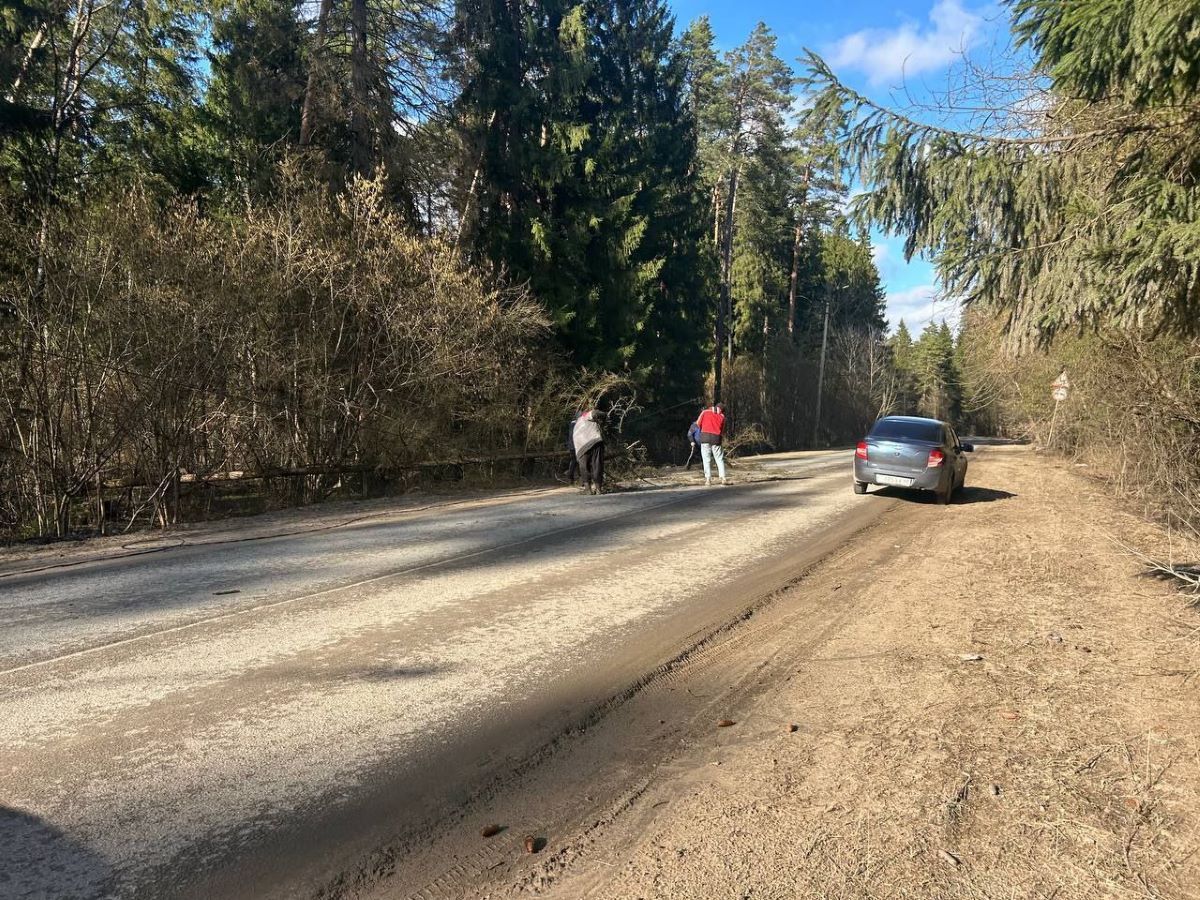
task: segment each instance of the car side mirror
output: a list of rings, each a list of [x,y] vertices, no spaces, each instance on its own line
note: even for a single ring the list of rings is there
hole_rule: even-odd
[[[968,443],[961,444],[959,449],[964,452],[974,452],[975,448],[974,444]]]

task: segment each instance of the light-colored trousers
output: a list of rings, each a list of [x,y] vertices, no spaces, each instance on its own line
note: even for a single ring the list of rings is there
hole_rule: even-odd
[[[707,479],[711,479],[711,473],[712,459],[715,458],[719,475],[723,480],[726,476],[723,450],[721,444],[715,444],[701,443],[701,452],[705,477]]]

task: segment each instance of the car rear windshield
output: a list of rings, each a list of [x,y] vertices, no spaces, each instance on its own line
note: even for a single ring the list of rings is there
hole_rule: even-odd
[[[894,440],[914,440],[932,442],[941,442],[941,426],[937,423],[885,419],[877,422],[868,436],[875,439]]]

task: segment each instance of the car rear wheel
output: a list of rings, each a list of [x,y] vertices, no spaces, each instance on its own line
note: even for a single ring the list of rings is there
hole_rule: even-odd
[[[949,503],[952,494],[954,490],[955,481],[952,474],[948,477],[943,477],[940,484],[934,491],[935,497],[935,502],[939,505],[945,505]]]
[[[859,495],[866,494],[868,486],[866,482],[854,481],[853,486],[854,493]]]

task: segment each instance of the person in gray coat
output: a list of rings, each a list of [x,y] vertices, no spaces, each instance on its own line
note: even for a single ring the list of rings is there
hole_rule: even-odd
[[[604,440],[601,426],[604,417],[598,410],[589,410],[582,413],[576,421],[573,432],[574,449],[582,476],[585,490],[594,495],[601,493],[604,473]]]

